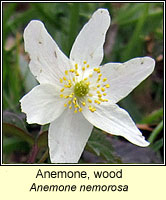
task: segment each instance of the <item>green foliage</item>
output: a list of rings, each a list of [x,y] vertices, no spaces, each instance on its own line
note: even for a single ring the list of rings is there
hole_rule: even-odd
[[[34,141],[33,137],[28,132],[22,119],[17,115],[13,113],[7,112],[5,112],[3,116],[3,134],[7,136],[11,136],[13,135],[18,137],[32,145],[33,145]]]
[[[157,152],[162,148],[163,144],[163,138],[162,138],[158,140],[152,145],[151,146],[154,151]]]
[[[160,122],[163,117],[163,108],[156,110],[152,112],[152,113],[147,116],[144,117],[141,121],[141,123],[145,123],[150,124],[158,122]]]
[[[3,5],[3,101],[3,162],[7,163],[20,162],[27,162],[31,154],[32,147],[37,146],[36,158],[35,162],[41,163],[45,162],[49,163],[48,157],[47,136],[48,125],[44,126],[30,125],[24,122],[24,117],[21,113],[19,101],[24,94],[31,90],[34,86],[38,84],[28,68],[28,61],[27,56],[24,50],[23,31],[30,20],[35,19],[43,21],[48,31],[66,55],[69,55],[73,43],[80,30],[90,17],[93,12],[98,8],[107,8],[111,14],[112,22],[117,27],[117,31],[112,30],[111,34],[116,35],[111,44],[107,43],[108,49],[107,55],[104,59],[104,63],[112,61],[117,62],[122,62],[131,58],[148,55],[156,59],[156,67],[152,76],[137,88],[126,98],[120,102],[120,105],[128,111],[135,121],[150,127],[154,130],[145,135],[151,143],[150,147],[158,154],[162,153],[163,149],[163,107],[163,60],[157,61],[158,56],[163,55],[163,3],[77,3],[23,3],[19,2],[13,3],[3,3]],[[119,163],[122,161],[116,155],[115,151],[108,139],[107,135],[95,128],[86,146],[86,150],[102,158],[104,163]],[[20,161],[13,160],[14,155],[19,152]],[[121,140],[118,136],[117,140]],[[109,32],[107,36],[109,39]]]
[[[98,156],[100,156],[108,163],[121,163],[120,159],[115,155],[114,154],[114,150],[111,144],[108,140],[105,134],[99,130],[95,128],[94,129],[88,142],[86,148],[89,151],[94,153]]]
[[[36,140],[36,142],[39,148],[40,147],[47,147],[48,145],[48,141],[47,143],[48,139],[47,140],[48,136],[48,132],[46,131],[42,132],[38,135],[38,136]]]
[[[154,142],[154,141],[160,132],[162,131],[163,127],[163,121],[161,121],[153,131],[150,136],[148,140],[150,141],[148,142],[152,142],[150,143]]]

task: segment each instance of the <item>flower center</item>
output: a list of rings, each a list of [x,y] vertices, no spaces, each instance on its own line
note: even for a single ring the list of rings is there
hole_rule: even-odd
[[[96,111],[95,104],[100,104],[104,102],[108,102],[108,99],[105,99],[106,94],[106,90],[110,87],[107,83],[106,84],[107,78],[102,78],[102,75],[100,71],[100,68],[94,68],[93,71],[91,69],[91,73],[85,77],[85,71],[90,67],[89,64],[88,65],[86,61],[84,61],[81,70],[78,71],[78,64],[75,64],[74,67],[68,70],[65,70],[65,76],[60,78],[59,80],[62,86],[60,90],[60,97],[67,100],[64,104],[64,107],[68,107],[69,109],[73,109],[74,107],[74,113],[81,112],[86,105],[91,112],[95,112]]]
[[[74,94],[78,97],[83,97],[88,94],[89,90],[89,85],[84,81],[79,81],[81,82],[77,82],[74,87]]]

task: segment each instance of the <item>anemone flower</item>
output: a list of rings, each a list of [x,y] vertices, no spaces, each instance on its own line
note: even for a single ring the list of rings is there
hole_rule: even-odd
[[[107,9],[98,9],[92,16],[87,24],[85,24],[76,39],[72,47],[69,58],[66,57],[49,34],[41,21],[33,20],[29,23],[25,29],[24,33],[25,51],[29,53],[30,59],[29,67],[32,73],[36,78],[40,84],[34,88],[20,100],[21,104],[22,112],[26,113],[28,124],[36,123],[42,125],[50,123],[48,133],[48,141],[50,157],[52,163],[77,163],[82,153],[94,126],[108,133],[119,136],[122,136],[132,143],[143,147],[148,146],[149,142],[147,142],[131,118],[127,111],[119,107],[116,103],[125,97],[141,82],[153,72],[156,61],[149,57],[141,57],[132,59],[124,63],[110,63],[100,66],[103,56],[103,47],[106,33],[110,25],[110,17]]]

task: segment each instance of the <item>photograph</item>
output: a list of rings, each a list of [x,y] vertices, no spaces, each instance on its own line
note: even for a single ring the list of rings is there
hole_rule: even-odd
[[[165,140],[163,123],[164,117],[164,61],[164,2],[57,2],[2,2],[2,65],[1,69],[2,75],[2,132],[1,165],[58,165],[62,164],[73,165],[165,165]]]

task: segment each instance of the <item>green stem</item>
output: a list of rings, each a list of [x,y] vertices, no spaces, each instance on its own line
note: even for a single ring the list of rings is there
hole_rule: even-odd
[[[48,149],[47,149],[44,154],[43,154],[41,158],[38,162],[39,163],[44,163],[44,162],[48,157],[49,154]]]
[[[148,139],[149,142],[152,143],[153,143],[156,138],[163,128],[163,119],[153,131]]]
[[[36,157],[39,151],[39,149],[37,145],[38,144],[34,144],[34,146],[33,146],[29,156],[29,158],[27,162],[27,163],[31,164],[29,163],[35,163]]]
[[[149,115],[144,118],[141,122],[141,123],[145,123],[149,124],[153,123],[157,120],[161,118],[162,118],[163,114],[163,108],[162,108],[160,109],[159,109],[153,112]]]

